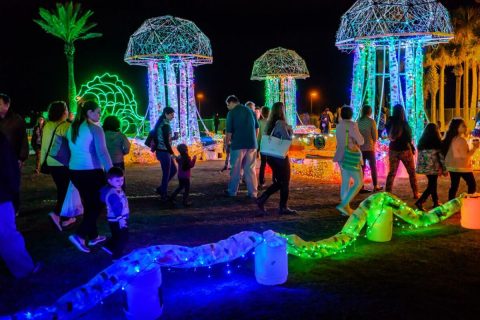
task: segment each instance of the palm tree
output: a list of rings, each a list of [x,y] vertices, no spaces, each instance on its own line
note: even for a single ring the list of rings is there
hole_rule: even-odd
[[[475,35],[475,31],[478,27],[480,23],[480,9],[476,7],[462,7],[454,11],[454,17],[453,21],[455,29],[455,34],[454,43],[455,43],[461,46],[465,53],[463,60],[464,68],[463,99],[463,115],[466,121],[470,123],[469,100],[469,91],[470,83],[469,79],[470,73],[470,64],[473,54],[473,49],[475,45],[476,36]],[[475,105],[474,110],[477,109]]]
[[[42,19],[33,19],[44,31],[64,41],[64,52],[66,56],[68,68],[68,99],[71,112],[76,113],[76,87],[74,77],[74,65],[75,41],[80,40],[85,40],[102,36],[102,33],[90,33],[88,32],[98,24],[94,23],[87,23],[87,21],[94,13],[89,10],[82,14],[80,4],[74,4],[70,2],[65,4],[56,3],[56,10],[49,11],[43,8],[39,8],[39,14]]]
[[[437,95],[439,88],[439,78],[437,66],[433,65],[429,67],[429,68],[425,75],[425,85],[431,98],[430,111],[431,109],[430,116],[430,122],[437,124]]]
[[[478,61],[474,54],[472,57],[472,91],[470,108],[470,112],[469,119],[474,119],[474,118],[476,114],[478,94],[478,86],[477,88],[478,80],[478,75],[477,71],[478,67]],[[478,53],[478,50],[475,48],[473,51]]]
[[[437,49],[432,49],[430,57],[431,64],[425,66],[431,66],[433,65],[438,66],[439,72],[439,94],[438,117],[438,122],[439,120],[442,131],[445,126],[445,88],[446,82],[445,75],[445,71],[447,67],[454,65],[455,61],[452,56],[454,48],[451,44],[446,44],[444,45],[440,45]],[[428,62],[428,52],[426,61]]]
[[[480,79],[479,71],[480,63],[480,20],[478,24],[474,30],[474,35],[475,37],[472,43],[472,91],[470,111],[470,115],[469,119],[475,119],[477,111],[477,104],[479,99]],[[474,121],[472,120],[472,125]]]
[[[455,115],[456,117],[460,117],[460,111],[461,91],[461,80],[464,72],[461,64],[456,64],[453,70],[453,72],[456,78],[456,86],[455,111]]]

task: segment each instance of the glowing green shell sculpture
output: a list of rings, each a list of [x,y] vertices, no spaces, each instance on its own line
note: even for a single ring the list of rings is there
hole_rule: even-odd
[[[137,112],[137,104],[132,89],[121,80],[117,77],[119,76],[106,73],[100,76],[96,76],[90,81],[82,85],[79,94],[80,97],[89,96],[93,96],[102,109],[101,122],[108,116],[113,115],[117,116],[121,123],[121,131],[128,135],[135,135],[141,126],[143,119]]]

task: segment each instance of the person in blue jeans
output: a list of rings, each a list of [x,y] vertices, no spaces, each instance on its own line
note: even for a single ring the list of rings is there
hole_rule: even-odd
[[[225,192],[226,196],[233,197],[237,195],[239,185],[243,171],[243,175],[248,191],[248,198],[256,199],[257,195],[256,161],[257,145],[257,137],[259,129],[259,125],[253,110],[241,104],[239,100],[236,96],[232,95],[226,99],[226,103],[229,110],[226,122],[226,145],[230,144],[230,161],[231,165],[229,186]]]
[[[155,125],[153,130],[156,134],[154,140],[156,157],[159,161],[162,169],[162,178],[161,185],[155,190],[161,197],[162,201],[168,201],[168,185],[170,181],[177,173],[177,168],[174,159],[174,153],[171,145],[172,141],[176,139],[176,135],[172,138],[172,130],[169,122],[174,118],[174,109],[170,107],[165,107],[161,115]]]

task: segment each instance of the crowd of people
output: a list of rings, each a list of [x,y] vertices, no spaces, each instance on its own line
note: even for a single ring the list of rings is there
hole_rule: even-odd
[[[128,237],[129,208],[126,193],[124,156],[130,152],[130,142],[120,129],[120,119],[109,115],[100,126],[101,108],[94,100],[79,102],[78,112],[73,120],[69,120],[69,109],[64,101],[53,101],[49,106],[47,119],[40,119],[34,129],[31,145],[36,155],[35,171],[51,175],[57,191],[56,203],[49,216],[56,228],[62,230],[77,225],[69,240],[80,251],[89,253],[91,247],[102,244],[102,249],[116,259],[124,255]],[[293,136],[292,124],[287,123],[284,104],[279,101],[268,107],[257,107],[251,100],[243,105],[235,95],[226,98],[228,113],[226,120],[225,141],[227,156],[224,170],[230,165],[230,178],[224,194],[228,197],[236,197],[241,182],[245,183],[248,197],[256,203],[260,214],[267,214],[266,203],[275,192],[280,192],[278,214],[294,215],[296,211],[288,207],[291,172],[288,150]],[[469,194],[477,190],[471,162],[472,155],[480,146],[477,138],[471,146],[466,139],[467,128],[464,119],[453,118],[442,140],[437,124],[429,123],[415,147],[403,106],[398,104],[382,126],[389,140],[389,170],[384,190],[391,193],[399,163],[403,163],[408,173],[412,192],[418,209],[423,210],[426,199],[431,196],[434,208],[440,205],[437,189],[438,176],[449,175],[451,180],[449,200],[457,195],[460,179],[466,180]],[[14,276],[21,278],[37,271],[38,267],[27,252],[23,238],[16,228],[15,217],[19,207],[20,171],[28,155],[28,142],[24,120],[10,109],[10,97],[0,93],[0,181],[0,255]],[[341,171],[340,203],[336,207],[341,214],[347,216],[352,214],[351,202],[359,192],[376,192],[384,189],[379,184],[376,166],[376,144],[380,131],[372,115],[372,107],[366,105],[362,107],[360,119],[354,121],[352,108],[344,106],[337,113],[336,137],[337,147],[333,161],[338,163]],[[192,205],[189,199],[191,174],[197,159],[189,154],[188,145],[177,144],[175,153],[173,145],[179,134],[172,131],[171,122],[175,115],[174,108],[165,107],[145,142],[160,163],[162,174],[160,185],[156,189],[161,201],[174,203],[178,194],[182,192],[182,202],[185,207]],[[83,219],[77,224],[76,218],[62,215],[65,200],[71,190],[78,192],[83,208]],[[111,238],[99,234],[97,229],[98,219],[105,209],[111,232]],[[417,184],[417,174],[425,174],[429,183],[421,196]],[[364,173],[367,162],[372,176],[372,190],[364,187]],[[267,165],[272,169],[272,183],[266,187],[265,170]],[[178,187],[169,195],[169,182],[178,175]],[[328,111],[325,118],[328,122],[323,131],[330,132],[333,115]],[[258,159],[260,163],[258,178],[256,167]],[[414,158],[418,152],[416,165]]]
[[[416,207],[420,210],[424,210],[425,201],[431,196],[434,208],[440,205],[437,190],[437,181],[439,176],[450,176],[451,183],[448,194],[448,201],[457,196],[460,179],[466,180],[469,195],[476,192],[476,184],[472,164],[472,156],[480,146],[478,138],[473,139],[470,145],[467,139],[467,126],[463,118],[453,118],[442,140],[440,130],[436,123],[429,123],[425,128],[416,147],[412,135],[412,131],[406,119],[404,107],[400,105],[395,105],[391,116],[386,119],[384,129],[389,141],[389,149],[388,158],[389,168],[385,186],[385,191],[392,193],[394,182],[400,162],[402,162],[408,174],[411,188]],[[376,163],[375,148],[378,137],[378,130],[375,120],[371,118],[372,110],[370,106],[364,105],[358,122],[352,121],[353,110],[347,106],[342,107],[340,111],[340,119],[336,129],[337,147],[334,159],[340,166],[342,175],[341,192],[341,203],[336,207],[343,215],[351,215],[350,203],[359,192],[368,193],[382,190],[378,183]],[[373,186],[372,190],[364,189],[363,174],[367,160],[370,168]],[[417,181],[417,173],[426,175],[428,182],[426,189],[420,196]],[[416,163],[415,156],[418,151]]]

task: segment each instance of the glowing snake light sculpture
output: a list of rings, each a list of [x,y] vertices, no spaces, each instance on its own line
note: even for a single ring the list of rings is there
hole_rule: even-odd
[[[10,316],[0,317],[0,320],[13,319],[17,320],[30,319],[72,319],[89,310],[115,291],[129,283],[133,278],[142,273],[161,266],[180,268],[194,268],[232,261],[244,255],[256,247],[264,240],[262,235],[256,232],[244,231],[225,240],[192,248],[174,245],[159,245],[136,250],[116,262],[98,274],[86,284],[69,292],[56,301],[52,306],[38,308],[32,311],[22,311]],[[304,241],[296,235],[280,235],[287,239],[288,247],[288,253],[304,258],[317,259],[325,257],[341,252],[358,237],[367,220],[375,219],[384,214],[391,212],[404,221],[418,227],[424,227],[441,222],[459,211],[461,207],[461,197],[450,201],[428,212],[424,212],[410,208],[407,204],[391,194],[385,192],[375,194],[364,200],[347,221],[341,231],[332,237],[315,242]]]
[[[282,235],[287,239],[288,245],[288,253],[298,256],[302,258],[317,259],[329,256],[340,252],[353,243],[359,235],[367,220],[375,220],[381,215],[386,214],[390,211],[399,218],[416,227],[426,227],[440,222],[450,217],[461,209],[461,198],[454,199],[428,212],[413,209],[395,196],[386,192],[382,192],[373,195],[363,201],[350,217],[340,232],[329,238],[314,242],[309,242],[302,240],[298,235]]]

